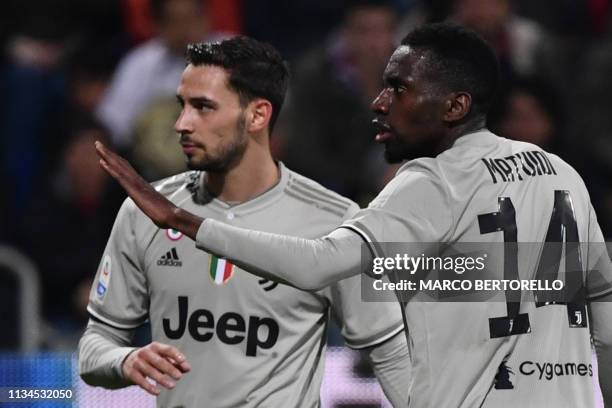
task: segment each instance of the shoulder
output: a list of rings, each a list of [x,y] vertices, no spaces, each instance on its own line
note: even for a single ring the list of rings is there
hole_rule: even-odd
[[[293,171],[288,170],[288,179],[285,191],[286,195],[307,205],[314,211],[331,213],[337,215],[343,219],[350,216],[360,209],[355,202],[331,190],[324,187],[318,183]]]
[[[520,152],[538,152],[537,155],[543,154],[547,160],[551,163],[555,171],[560,171],[564,176],[575,178],[582,180],[582,179],[578,172],[568,163],[557,155],[546,151],[540,147],[534,144],[526,142],[504,139],[509,143],[511,143],[513,148],[513,153]]]
[[[201,173],[198,171],[189,171],[152,182],[151,185],[155,190],[174,203],[177,204],[183,201],[186,197],[191,196],[199,181]],[[128,197],[124,201],[119,212],[118,219],[129,220],[136,223],[140,218],[144,219],[149,223],[150,221],[147,216],[142,213],[132,199]]]
[[[401,166],[394,177],[383,189],[375,200],[380,203],[400,194],[403,197],[411,196],[414,198],[425,198],[434,193],[441,196],[446,196],[446,191],[440,172],[439,165],[435,158],[420,158],[407,162]]]
[[[555,154],[542,151],[546,154],[546,156],[550,161],[555,172],[561,177],[565,180],[573,182],[575,186],[580,190],[578,191],[590,200],[588,191],[582,177],[574,167],[569,164],[561,158]]]
[[[172,201],[172,198],[178,193],[182,192],[190,194],[198,185],[202,173],[199,171],[188,171],[159,180],[151,183],[152,187],[161,194]]]

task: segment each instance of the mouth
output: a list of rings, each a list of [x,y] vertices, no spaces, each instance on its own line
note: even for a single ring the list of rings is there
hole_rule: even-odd
[[[188,142],[182,142],[180,143],[184,154],[189,155],[191,155],[196,151],[197,147],[195,144]]]
[[[384,143],[392,137],[392,127],[381,119],[380,118],[376,118],[372,120],[372,124],[376,132],[375,141],[378,143]]]

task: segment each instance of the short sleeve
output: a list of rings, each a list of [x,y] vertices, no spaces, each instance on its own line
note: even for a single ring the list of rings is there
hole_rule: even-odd
[[[366,208],[360,211],[350,220],[344,223],[342,227],[350,229],[359,234],[367,242],[374,256],[384,256],[375,243],[380,242],[417,243],[441,242],[451,228],[452,218],[448,199],[441,182],[432,174],[407,169],[397,175]]]
[[[134,229],[137,208],[131,200],[127,199],[123,204],[117,216],[95,277],[90,293],[89,303],[87,309],[92,316],[111,326],[122,329],[128,329],[136,327],[145,322],[148,317],[148,309],[149,301],[146,278],[138,254],[136,233]]]
[[[333,284],[325,290],[329,299],[333,314],[336,319],[346,343],[351,348],[358,349],[377,345],[392,337],[403,329],[403,323],[400,306],[394,298],[387,302],[366,302],[362,301],[361,291],[362,279],[372,279],[365,275],[361,277],[357,275]],[[348,210],[344,217],[345,220],[355,216],[360,208],[354,203]]]
[[[358,349],[373,346],[384,342],[403,330],[403,322],[400,305],[395,298],[385,302],[364,302],[361,298],[361,279],[371,280],[369,276],[363,275],[345,279],[335,284],[330,288],[331,298],[331,306],[333,313],[337,320],[346,343],[351,348]]]

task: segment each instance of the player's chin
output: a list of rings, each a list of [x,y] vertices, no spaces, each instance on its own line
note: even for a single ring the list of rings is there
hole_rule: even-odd
[[[389,143],[385,145],[384,157],[386,162],[390,164],[395,164],[400,163],[405,160],[410,159],[410,151],[395,143]]]
[[[207,166],[206,165],[205,161],[200,158],[198,158],[193,155],[186,155],[186,165],[189,170],[203,170],[203,168]]]

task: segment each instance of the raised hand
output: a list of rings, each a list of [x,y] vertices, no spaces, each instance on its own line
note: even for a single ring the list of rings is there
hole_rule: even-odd
[[[154,384],[146,380],[149,378],[168,389],[174,388],[175,382],[181,379],[183,374],[190,371],[191,367],[182,354],[175,347],[157,342],[154,342],[144,347],[140,348],[129,354],[123,363],[122,368],[124,377],[139,386],[152,395],[159,395],[160,389]]]
[[[194,240],[200,225],[203,219],[183,210],[176,206],[157,191],[135,171],[129,162],[96,140],[95,148],[100,160],[101,167],[109,173],[124,189],[137,206],[159,227],[165,229],[172,228],[180,231]]]

